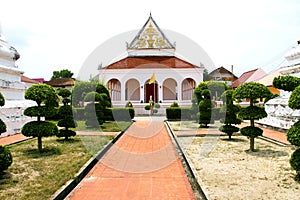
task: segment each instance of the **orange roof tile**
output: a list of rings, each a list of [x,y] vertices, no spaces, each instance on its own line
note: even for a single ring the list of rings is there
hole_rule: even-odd
[[[29,83],[38,84],[39,82],[35,80],[29,78],[23,75],[21,77],[21,82]]]
[[[174,56],[142,56],[140,57],[127,57],[112,64],[108,65],[105,69],[123,69],[142,68],[196,68],[197,66],[178,58]]]

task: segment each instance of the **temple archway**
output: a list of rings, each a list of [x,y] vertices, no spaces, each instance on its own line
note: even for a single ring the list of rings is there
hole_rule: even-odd
[[[128,101],[140,101],[140,83],[135,79],[130,79],[126,82],[125,87],[125,100]]]
[[[111,100],[114,101],[121,101],[121,84],[119,80],[115,79],[110,79],[107,83],[107,87],[110,93]]]
[[[178,100],[177,91],[177,83],[174,79],[170,78],[166,79],[163,83],[163,100]]]
[[[196,81],[191,78],[187,78],[183,80],[182,85],[182,100],[192,100],[193,94],[193,92],[196,86]]]

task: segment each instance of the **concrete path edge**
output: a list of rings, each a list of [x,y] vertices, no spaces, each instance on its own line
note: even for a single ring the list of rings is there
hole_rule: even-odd
[[[204,200],[211,200],[211,199],[208,192],[203,188],[199,182],[196,177],[197,177],[197,173],[191,162],[190,162],[180,144],[177,139],[177,137],[174,133],[169,124],[167,120],[165,120],[165,124],[167,125],[167,129],[169,133],[175,142],[175,144],[178,148],[182,154],[182,156],[191,174],[193,179],[195,180],[196,186],[200,194]]]

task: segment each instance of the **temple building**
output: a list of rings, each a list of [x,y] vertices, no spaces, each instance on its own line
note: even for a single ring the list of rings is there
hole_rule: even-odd
[[[197,66],[176,56],[176,48],[175,43],[171,43],[170,41],[156,23],[150,14],[148,19],[142,28],[133,39],[130,43],[127,43],[127,57],[99,69],[99,77],[107,86],[110,92],[113,106],[124,106],[129,100],[135,106],[147,103],[152,100],[159,103],[164,106],[169,106],[172,102],[176,101],[182,106],[190,106],[194,89],[203,79],[203,73],[204,67]]]
[[[5,105],[0,108],[0,116],[2,120],[6,123],[7,127],[7,133],[1,134],[0,137],[2,137],[8,134],[13,134],[19,132],[20,128],[23,124],[25,122],[32,119],[23,115],[24,109],[35,104],[34,102],[29,100],[25,100],[24,97],[25,92],[28,87],[33,84],[33,81],[28,78],[23,76],[24,72],[23,72],[17,67],[16,62],[20,57],[20,56],[16,49],[8,44],[0,29],[0,91],[5,99]]]

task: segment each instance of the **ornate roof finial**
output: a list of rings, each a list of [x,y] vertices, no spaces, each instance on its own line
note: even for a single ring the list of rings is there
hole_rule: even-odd
[[[152,15],[150,10],[150,18],[152,18]]]

